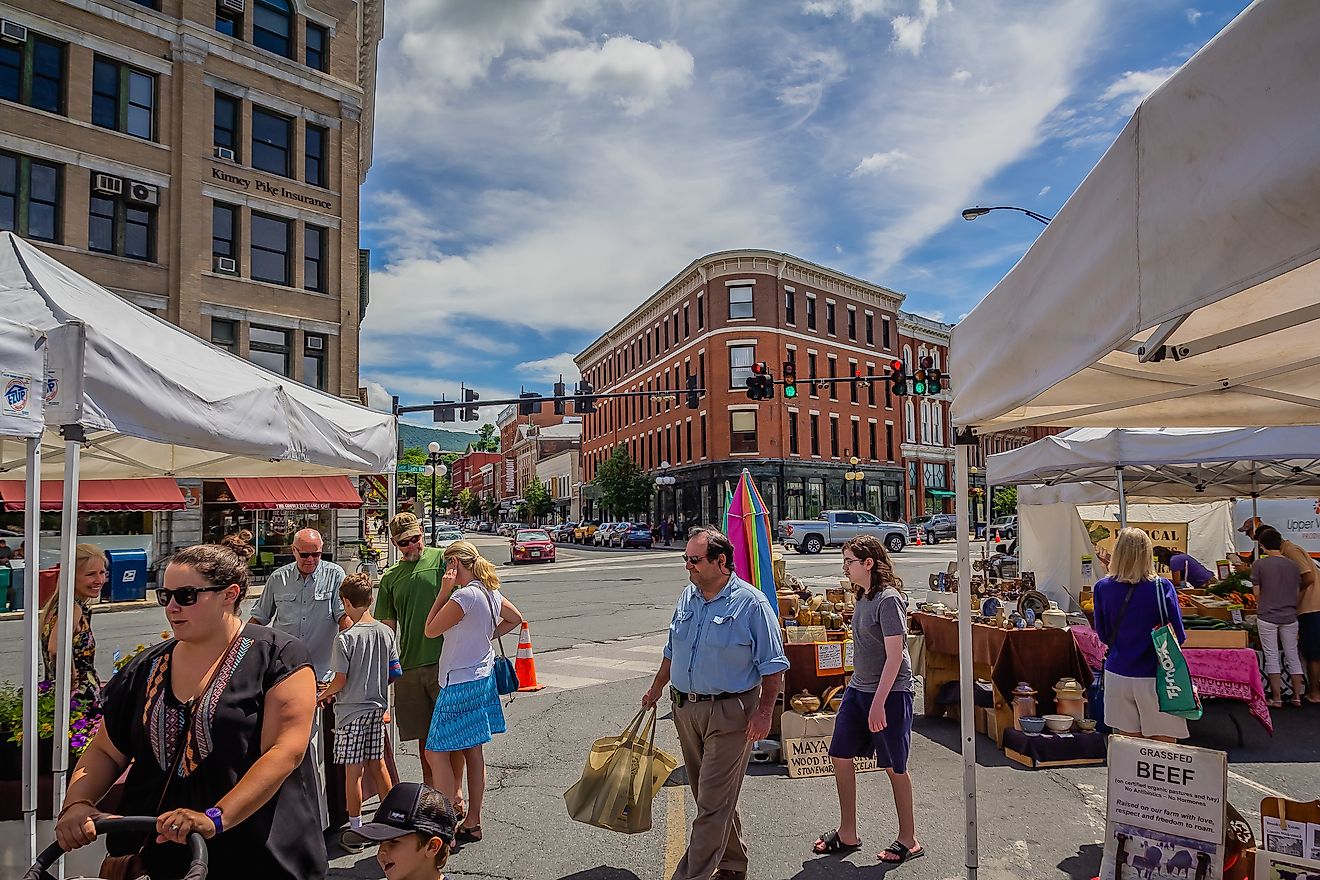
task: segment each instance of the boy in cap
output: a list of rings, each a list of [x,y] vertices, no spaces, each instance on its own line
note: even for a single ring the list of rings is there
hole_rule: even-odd
[[[444,880],[443,868],[452,849],[457,820],[452,805],[443,794],[422,783],[406,782],[394,786],[379,807],[372,822],[345,832],[345,839],[354,843],[378,842],[377,860],[387,880]]]

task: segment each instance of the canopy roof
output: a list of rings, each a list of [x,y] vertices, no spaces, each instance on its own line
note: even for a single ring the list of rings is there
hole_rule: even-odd
[[[86,332],[82,423],[89,436],[82,452],[80,474],[87,479],[163,476],[243,476],[389,472],[395,467],[396,449],[394,418],[304,386],[230,354],[133,305],[68,268],[11,233],[0,233],[0,316],[0,354],[33,350],[33,330],[48,334],[48,361],[68,357],[58,330],[80,320]],[[23,478],[24,463],[22,441],[0,436],[0,476]],[[62,445],[53,425],[47,425],[42,452],[43,476],[60,477],[63,469]],[[33,371],[32,357],[25,358],[24,370]],[[21,422],[11,434],[23,437]],[[68,380],[60,393],[70,393]],[[0,423],[3,431],[13,420]]]
[[[362,502],[357,489],[345,475],[318,477],[301,477],[229,478],[225,481],[236,502],[245,509],[252,510],[354,509],[361,507]]]
[[[1201,500],[1258,495],[1294,495],[1320,492],[1320,427],[1190,428],[1080,428],[1044,438],[1018,449],[987,457],[987,481],[992,485],[1042,484],[1045,488],[1081,484],[1078,488],[1055,492],[1035,493],[1025,503],[1043,503],[1046,499],[1079,503],[1104,502],[1117,494],[1117,467],[1123,467],[1124,489],[1129,498]]]
[[[1034,424],[1117,426],[1279,425],[1320,423],[1320,387],[1311,374],[1320,356],[1320,139],[1320,4],[1306,0],[1257,0],[1140,105],[1125,129],[1023,258],[952,333],[950,356],[955,424],[992,430]]]
[[[185,510],[186,502],[176,481],[166,478],[79,480],[79,512]],[[25,481],[0,480],[0,511],[19,512],[25,509]],[[45,511],[60,511],[63,507],[63,480],[42,480],[40,488],[40,510]]]

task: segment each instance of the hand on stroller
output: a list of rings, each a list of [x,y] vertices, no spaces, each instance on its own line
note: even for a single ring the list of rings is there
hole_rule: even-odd
[[[157,821],[157,843],[167,842],[186,843],[189,833],[196,831],[209,840],[216,835],[215,823],[203,813],[183,808],[178,808],[162,814]]]
[[[85,801],[80,801],[67,805],[62,811],[55,828],[56,841],[67,852],[89,844],[95,840],[97,835],[93,821],[100,818],[118,818],[99,810],[96,806]]]

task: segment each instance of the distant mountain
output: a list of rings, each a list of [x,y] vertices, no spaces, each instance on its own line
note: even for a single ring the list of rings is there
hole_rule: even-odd
[[[474,443],[479,439],[475,433],[444,430],[400,422],[399,427],[399,438],[400,450],[417,447],[425,451],[431,441],[439,442],[443,452],[463,452],[469,444]]]

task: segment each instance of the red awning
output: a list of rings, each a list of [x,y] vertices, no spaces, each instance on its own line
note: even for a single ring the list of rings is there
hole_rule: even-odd
[[[236,502],[246,509],[270,510],[354,509],[363,505],[358,491],[349,477],[342,475],[321,477],[272,477],[226,478],[226,482]]]
[[[78,508],[80,512],[184,510],[186,505],[175,479],[161,478],[84,480],[79,481],[79,499]],[[0,501],[5,512],[19,512],[25,508],[25,484],[22,480],[0,481]],[[58,511],[62,509],[63,497],[63,480],[42,480],[40,496],[41,511]]]

